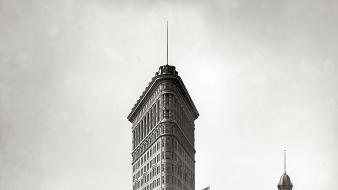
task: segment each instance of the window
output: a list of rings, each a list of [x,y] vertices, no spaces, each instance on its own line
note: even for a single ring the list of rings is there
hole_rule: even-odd
[[[171,159],[172,153],[171,151],[166,151],[165,154],[165,158],[163,159]]]

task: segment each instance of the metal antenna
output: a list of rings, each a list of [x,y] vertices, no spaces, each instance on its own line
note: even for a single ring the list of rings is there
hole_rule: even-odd
[[[284,173],[286,173],[286,150],[284,150]]]
[[[166,21],[167,29],[167,66],[168,64],[168,20]]]

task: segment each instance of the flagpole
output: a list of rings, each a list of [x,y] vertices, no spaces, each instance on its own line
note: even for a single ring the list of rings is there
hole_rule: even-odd
[[[167,52],[167,61],[166,59],[167,63],[168,66],[168,19],[166,23],[167,27],[167,49],[166,47],[167,51],[166,54]]]

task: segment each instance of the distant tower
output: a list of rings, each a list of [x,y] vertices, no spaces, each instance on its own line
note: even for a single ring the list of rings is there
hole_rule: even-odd
[[[167,65],[161,66],[136,103],[128,116],[128,120],[132,123],[132,165],[133,177],[132,182],[133,190],[195,190],[195,163],[194,132],[195,128],[194,121],[198,118],[199,114],[183,82],[174,66],[168,65],[168,54],[167,57]]]
[[[284,150],[284,173],[281,177],[279,182],[277,186],[279,190],[292,190],[293,185],[292,184],[290,178],[286,173],[286,150]]]

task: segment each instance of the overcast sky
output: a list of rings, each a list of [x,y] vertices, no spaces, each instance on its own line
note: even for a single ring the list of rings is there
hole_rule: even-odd
[[[338,185],[338,35],[338,2],[327,0],[296,0],[178,1],[161,1],[57,0],[53,1],[39,0],[0,0],[0,190],[127,190],[132,188],[131,149],[131,125],[126,117],[159,66],[165,64],[166,54],[165,20],[169,20],[169,62],[177,68],[200,114],[196,122],[196,190],[211,184],[212,190],[274,190],[283,172],[283,149],[287,149],[287,169],[296,190],[335,190]]]

